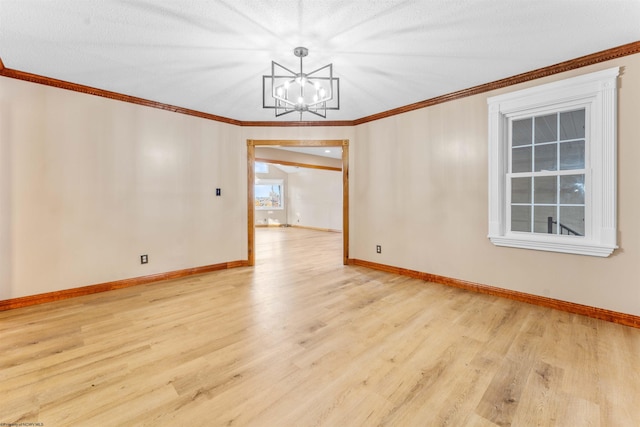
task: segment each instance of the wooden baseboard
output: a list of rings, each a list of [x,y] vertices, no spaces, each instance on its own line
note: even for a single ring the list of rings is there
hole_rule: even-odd
[[[318,227],[306,226],[290,224],[256,224],[255,227],[257,228],[280,227],[287,227],[305,229],[318,231],[331,232],[341,233],[341,230],[325,228]]]
[[[531,304],[555,309],[615,323],[640,329],[640,316],[617,312],[605,309],[573,303],[546,297],[500,288],[423,272],[356,259],[349,259],[349,264],[373,269],[410,277],[480,293],[506,298]]]
[[[617,312],[605,309],[568,302],[551,298],[500,288],[428,273],[356,259],[349,259],[348,264],[369,268],[454,287],[479,293],[491,295],[577,314],[636,328],[640,328],[640,316]],[[101,292],[200,274],[226,269],[248,266],[248,261],[244,260],[230,262],[192,268],[127,279],[99,284],[0,301],[0,311],[40,304]]]
[[[332,232],[341,233],[341,230],[325,228],[306,226],[290,224],[289,227],[296,228],[306,229],[319,231]]]
[[[85,295],[113,290],[128,287],[184,277],[221,270],[239,267],[248,266],[248,261],[242,260],[191,268],[127,279],[75,288],[52,292],[0,301],[0,311],[2,311],[60,300],[72,298]]]

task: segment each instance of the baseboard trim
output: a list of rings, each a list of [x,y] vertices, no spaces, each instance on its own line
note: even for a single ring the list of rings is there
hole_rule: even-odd
[[[288,227],[296,228],[312,230],[330,232],[341,233],[341,230],[326,228],[315,227],[309,226],[305,226],[292,224],[287,226],[290,226]]]
[[[349,259],[349,264],[373,269],[410,277],[484,294],[496,296],[576,314],[636,328],[640,328],[640,316],[617,312],[604,309],[555,299],[496,287],[485,285],[463,280],[433,274],[356,259]]]
[[[248,266],[248,261],[244,260],[223,263],[179,270],[121,280],[75,288],[29,296],[22,297],[0,301],[0,311],[4,311],[17,308],[40,304],[77,297],[85,295],[129,287],[191,276],[226,269]]]

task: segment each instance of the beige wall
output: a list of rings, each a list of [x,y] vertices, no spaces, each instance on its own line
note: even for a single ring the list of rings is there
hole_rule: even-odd
[[[242,138],[245,142],[249,139],[262,140],[340,140],[346,139],[352,141],[355,134],[355,128],[342,126],[338,127],[330,127],[315,126],[311,127],[242,127]]]
[[[0,299],[11,298],[190,267],[246,258],[246,139],[348,139],[350,143],[350,257],[357,258],[618,311],[640,316],[640,169],[635,165],[640,156],[640,54],[510,88],[442,104],[354,127],[243,128],[4,78],[0,82]],[[619,248],[609,259],[496,247],[487,240],[487,96],[605,68],[622,65],[619,102]],[[141,267],[138,256],[149,253],[151,264]],[[217,186],[222,187],[222,198],[212,196]],[[374,253],[377,243],[383,246],[383,254]]]
[[[640,54],[497,91],[463,99],[357,126],[355,139],[357,154],[350,174],[354,179],[351,196],[351,257],[445,276],[632,314],[640,315],[640,169],[637,165],[640,151]],[[619,97],[619,148],[618,201],[619,249],[609,258],[601,258],[500,247],[496,247],[488,241],[487,146],[487,97],[524,87],[611,67],[617,65],[622,66]],[[382,254],[375,254],[376,244],[382,245]]]
[[[0,300],[193,267],[246,259],[246,146],[241,140],[240,127],[5,78],[0,78],[0,239]],[[149,254],[150,264],[140,265],[140,254]],[[215,187],[222,188],[222,197],[215,197]]]

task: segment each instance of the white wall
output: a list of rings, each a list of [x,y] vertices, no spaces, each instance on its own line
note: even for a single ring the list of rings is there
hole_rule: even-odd
[[[301,168],[296,172],[289,173],[288,184],[288,211],[289,225],[302,226],[342,231],[342,172],[307,168]]]
[[[235,126],[7,78],[0,78],[0,300],[188,268],[246,259],[246,145],[241,139],[241,129]],[[149,254],[150,264],[140,265],[140,254]],[[222,188],[222,197],[215,197],[215,187]]]

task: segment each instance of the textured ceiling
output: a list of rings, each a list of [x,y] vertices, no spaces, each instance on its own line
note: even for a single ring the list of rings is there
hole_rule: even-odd
[[[101,0],[0,0],[0,55],[5,67],[243,121],[275,120],[274,111],[262,109],[261,76],[269,72],[272,59],[294,69],[298,63],[292,52],[295,46],[307,46],[310,52],[304,63],[308,71],[332,62],[341,87],[341,110],[328,112],[327,120],[353,120],[442,95],[640,40],[640,0],[354,0],[272,0],[184,1]],[[299,120],[292,114],[277,120]],[[324,120],[310,114],[302,120]]]

